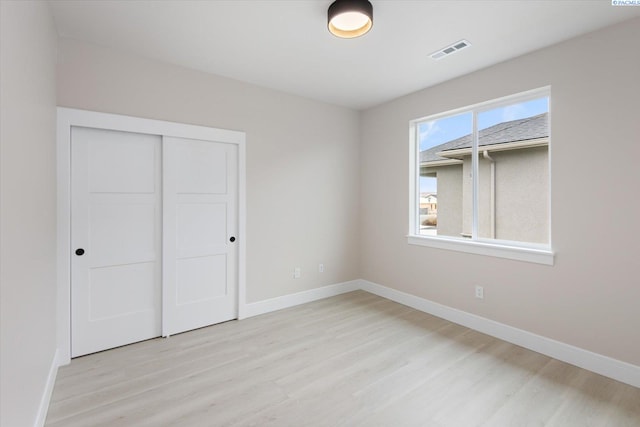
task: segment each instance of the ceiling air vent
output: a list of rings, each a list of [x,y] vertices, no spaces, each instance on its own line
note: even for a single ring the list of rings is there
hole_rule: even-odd
[[[435,52],[430,55],[431,59],[437,60],[454,53],[471,45],[472,44],[465,40],[462,40]]]

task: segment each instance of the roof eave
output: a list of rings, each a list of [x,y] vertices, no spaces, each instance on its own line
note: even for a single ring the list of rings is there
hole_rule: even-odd
[[[550,138],[546,137],[528,140],[486,145],[478,147],[479,152],[485,151],[492,152],[514,150],[518,149],[539,147],[544,146],[548,146]],[[439,156],[459,160],[459,157],[470,156],[473,150],[469,147],[460,149],[446,150],[435,154]],[[433,163],[427,163],[430,165]]]
[[[446,166],[462,164],[463,162],[462,160],[451,158],[452,159],[447,159],[421,162],[420,165],[422,167],[435,167]]]

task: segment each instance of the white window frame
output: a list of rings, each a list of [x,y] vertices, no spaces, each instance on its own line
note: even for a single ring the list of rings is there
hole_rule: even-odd
[[[551,87],[544,87],[533,90],[449,111],[417,119],[410,121],[410,148],[409,187],[410,195],[409,224],[409,231],[407,238],[409,244],[503,258],[548,265],[554,265],[554,253],[552,249],[551,236],[552,225],[551,218],[551,179],[549,179],[549,204],[548,219],[549,229],[548,244],[539,244],[482,238],[478,237],[478,203],[479,199],[478,174],[477,117],[480,113],[500,107],[544,97],[549,97],[549,124],[551,121]],[[419,174],[420,142],[418,136],[418,127],[420,123],[471,112],[473,121],[472,132],[473,137],[472,152],[472,173],[474,177],[472,190],[473,204],[472,235],[471,239],[446,236],[427,236],[419,234],[419,204],[420,178]],[[551,164],[551,143],[549,143],[549,164]],[[549,125],[549,141],[551,141],[551,126]]]

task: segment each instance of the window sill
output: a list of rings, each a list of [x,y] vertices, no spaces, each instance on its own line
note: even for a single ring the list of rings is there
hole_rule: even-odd
[[[462,252],[502,258],[548,265],[554,265],[554,254],[551,250],[522,247],[475,241],[468,241],[450,238],[409,235],[407,238],[409,244]]]

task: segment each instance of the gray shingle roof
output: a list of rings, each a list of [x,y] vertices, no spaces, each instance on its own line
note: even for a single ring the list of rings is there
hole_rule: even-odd
[[[526,118],[500,123],[480,131],[479,136],[479,146],[493,145],[548,137],[548,113],[543,113],[538,115]],[[471,148],[472,142],[471,134],[467,135],[420,152],[420,163],[447,160],[447,158],[438,156],[436,153],[450,150],[454,150],[466,148]]]

